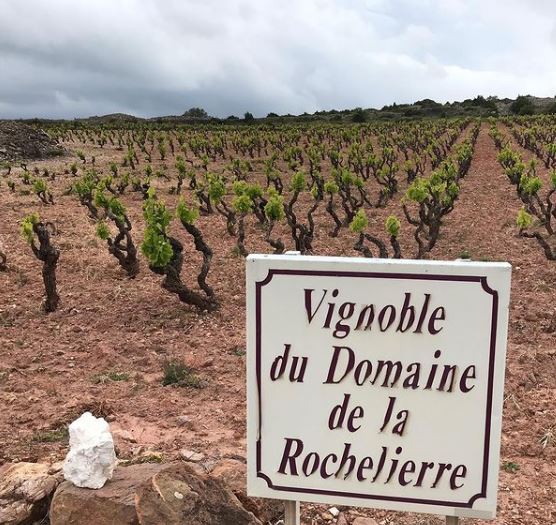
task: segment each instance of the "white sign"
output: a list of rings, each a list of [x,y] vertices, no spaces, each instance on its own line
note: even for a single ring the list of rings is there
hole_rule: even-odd
[[[248,393],[248,493],[252,496],[351,505],[467,517],[494,518],[496,508],[511,265],[503,263],[448,262],[295,256],[253,255],[247,258]]]

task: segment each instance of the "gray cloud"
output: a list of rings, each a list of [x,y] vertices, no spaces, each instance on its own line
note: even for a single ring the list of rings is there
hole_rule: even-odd
[[[408,102],[427,97],[442,101],[466,98],[480,94],[506,96],[528,93],[544,96],[556,96],[556,72],[554,68],[556,4],[548,0],[506,0],[502,9],[495,0],[298,0],[290,2],[267,0],[121,0],[80,0],[3,0],[0,4],[0,117],[76,117],[120,111],[143,116],[178,114],[192,106],[203,106],[210,114],[225,116],[250,111],[259,116],[272,111],[281,113],[361,106],[377,107],[394,102]]]

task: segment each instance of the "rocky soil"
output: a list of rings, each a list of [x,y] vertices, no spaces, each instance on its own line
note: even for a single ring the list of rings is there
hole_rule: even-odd
[[[0,121],[0,162],[11,162],[19,160],[27,160],[31,159],[36,160],[59,156],[64,154],[64,150],[56,141],[52,139],[44,132],[26,124],[8,121]]]

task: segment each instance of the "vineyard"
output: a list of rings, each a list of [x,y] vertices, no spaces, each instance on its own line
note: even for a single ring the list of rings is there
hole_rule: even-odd
[[[62,459],[67,445],[67,424],[87,409],[108,419],[115,430],[119,458],[132,461],[164,461],[175,458],[181,448],[232,457],[245,455],[245,336],[244,261],[248,253],[283,253],[292,250],[311,255],[420,259],[508,261],[514,266],[502,443],[499,524],[549,524],[556,520],[556,435],[556,116],[492,118],[431,119],[353,124],[261,125],[251,124],[179,126],[171,124],[126,123],[90,125],[77,122],[51,123],[42,129],[67,152],[44,160],[9,159],[0,164],[0,341],[3,359],[0,365],[0,462]],[[436,523],[425,517],[360,511],[382,523]],[[308,511],[319,524],[326,507],[311,506]]]

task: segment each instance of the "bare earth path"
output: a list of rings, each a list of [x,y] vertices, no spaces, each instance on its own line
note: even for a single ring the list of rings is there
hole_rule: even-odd
[[[556,373],[556,336],[543,331],[555,313],[556,268],[549,268],[536,243],[516,237],[515,218],[521,203],[497,161],[497,152],[488,134],[488,127],[484,125],[478,138],[474,157],[470,170],[462,184],[460,197],[454,210],[447,219],[443,237],[438,250],[456,257],[466,250],[474,260],[502,260],[511,262],[513,266],[510,339],[507,358],[508,366],[501,461],[516,463],[521,468],[515,475],[501,470],[500,501],[501,513],[496,523],[527,523],[533,518],[540,523],[551,523],[556,508],[547,508],[545,501],[555,497],[556,472],[554,447],[542,448],[541,439],[546,432],[553,428],[556,421],[556,408],[553,403],[556,393],[554,377]]]

